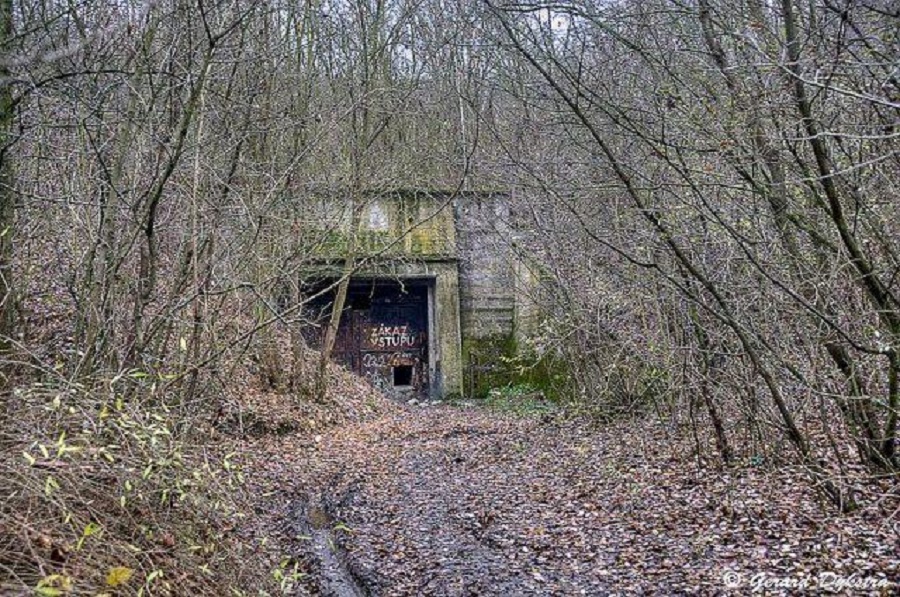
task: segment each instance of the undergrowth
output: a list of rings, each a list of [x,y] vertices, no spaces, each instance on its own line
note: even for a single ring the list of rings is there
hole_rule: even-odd
[[[486,398],[480,402],[483,407],[496,412],[506,412],[522,416],[538,416],[558,412],[559,408],[555,403],[547,399],[539,389],[529,384],[510,384],[505,386],[490,390]]]
[[[185,425],[185,413],[166,403],[168,398],[153,391],[129,392],[127,375],[85,384],[51,385],[36,383],[19,386],[4,397],[5,422],[0,429],[0,476],[3,480],[0,513],[0,594],[52,596],[63,595],[247,595],[242,587],[253,587],[264,593],[273,580],[261,564],[256,567],[243,558],[244,545],[230,534],[242,515],[242,475],[231,454],[205,440],[206,430],[199,419]]]

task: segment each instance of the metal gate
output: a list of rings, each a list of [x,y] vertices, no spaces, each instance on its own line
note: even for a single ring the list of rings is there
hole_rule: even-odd
[[[423,283],[388,281],[369,281],[351,283],[335,343],[334,360],[366,379],[376,388],[394,395],[424,397],[428,392],[429,385],[428,348],[428,287]],[[331,297],[323,297],[319,310],[324,314],[330,313]]]

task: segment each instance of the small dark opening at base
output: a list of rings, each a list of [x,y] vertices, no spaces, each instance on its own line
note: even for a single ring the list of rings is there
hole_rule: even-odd
[[[393,369],[393,387],[406,386],[412,386],[412,376],[413,370],[412,366],[395,366]]]

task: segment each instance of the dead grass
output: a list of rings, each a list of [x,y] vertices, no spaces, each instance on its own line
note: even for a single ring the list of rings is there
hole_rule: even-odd
[[[265,508],[265,499],[242,473],[247,438],[286,433],[318,433],[337,423],[362,419],[377,413],[387,402],[372,390],[336,367],[329,371],[331,389],[326,403],[316,404],[290,393],[265,390],[250,366],[239,365],[219,405],[186,413],[174,398],[144,381],[139,392],[128,375],[94,379],[91,383],[56,385],[21,382],[3,400],[4,422],[0,432],[0,595],[246,595],[281,594],[289,587],[281,566],[284,556],[278,543],[256,532],[249,534],[240,531],[252,526],[253,513]]]

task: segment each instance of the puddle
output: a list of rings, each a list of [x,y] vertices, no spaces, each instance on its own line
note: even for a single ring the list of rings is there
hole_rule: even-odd
[[[366,597],[371,594],[363,582],[355,576],[347,564],[346,553],[339,545],[335,536],[337,523],[330,514],[321,496],[311,496],[306,503],[299,503],[295,515],[296,523],[301,533],[309,538],[312,553],[317,569],[321,594],[329,597]]]

